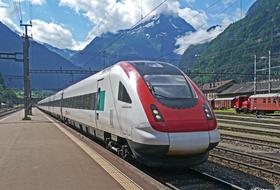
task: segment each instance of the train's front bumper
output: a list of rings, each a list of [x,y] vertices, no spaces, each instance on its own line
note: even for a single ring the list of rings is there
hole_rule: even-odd
[[[169,140],[170,144],[169,148],[168,155],[184,155],[199,154],[208,151],[216,146],[220,140],[220,135],[217,129],[217,128],[211,131],[192,132],[176,133],[169,133]]]
[[[216,146],[220,140],[220,135],[217,129],[211,131],[191,132],[169,133],[165,133],[156,131],[151,127],[143,127],[146,125],[142,125],[142,127],[137,127],[132,130],[132,138],[129,142],[130,147],[135,157],[139,160],[145,164],[150,165],[154,165],[146,163],[158,160],[160,160],[163,164],[166,160],[166,164],[168,164],[169,160],[175,160],[179,163],[183,164],[184,162],[188,161],[188,165],[195,165],[207,160],[208,151]]]

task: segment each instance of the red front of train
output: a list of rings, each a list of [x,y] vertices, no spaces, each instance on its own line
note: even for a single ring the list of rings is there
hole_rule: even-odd
[[[160,156],[162,162],[168,162],[172,160],[184,165],[191,165],[198,164],[206,160],[208,155],[208,151],[217,145],[220,139],[220,136],[217,130],[217,124],[215,116],[212,109],[204,95],[194,83],[180,70],[172,65],[159,62],[150,62],[141,61],[137,62],[122,62],[121,66],[128,76],[133,73],[137,81],[137,89],[139,97],[148,120],[151,126],[157,133],[164,134],[168,133],[169,142],[169,146],[154,146],[130,144],[137,155],[138,154],[145,163],[148,159],[151,163],[153,159],[158,162]],[[149,149],[152,151],[147,151]]]

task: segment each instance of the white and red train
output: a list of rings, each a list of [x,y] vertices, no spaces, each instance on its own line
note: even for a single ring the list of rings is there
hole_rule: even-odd
[[[256,112],[260,114],[272,113],[276,111],[280,111],[280,93],[272,93],[268,94],[260,94],[249,96],[246,95],[228,98],[218,98],[210,100],[209,101],[213,109],[228,109],[233,108],[235,109],[237,113],[243,112],[244,113],[256,113]]]
[[[190,166],[202,163],[207,160],[209,151],[219,143],[220,137],[215,116],[204,95],[199,89],[183,72],[173,65],[166,63],[150,61],[128,61],[118,63],[51,96],[39,102],[38,107],[48,113],[56,117],[80,130],[84,133],[102,140],[106,143],[107,147],[118,152],[123,157],[131,156],[140,162],[148,166]]]

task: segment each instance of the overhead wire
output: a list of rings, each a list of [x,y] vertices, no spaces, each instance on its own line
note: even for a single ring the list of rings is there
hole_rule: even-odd
[[[18,0],[19,7],[20,19],[21,24],[22,22],[22,13],[21,4],[21,0]]]

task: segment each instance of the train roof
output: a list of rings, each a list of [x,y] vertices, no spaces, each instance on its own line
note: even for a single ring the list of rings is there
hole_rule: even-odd
[[[280,97],[280,93],[272,93],[268,94],[259,94],[250,96],[250,98],[267,98],[271,97],[272,98],[276,97]]]
[[[182,75],[182,73],[179,69],[172,65],[168,63],[157,61],[148,61],[142,60],[144,61],[126,61],[129,63],[133,65],[142,76],[147,75],[156,75],[161,74],[178,75]]]

